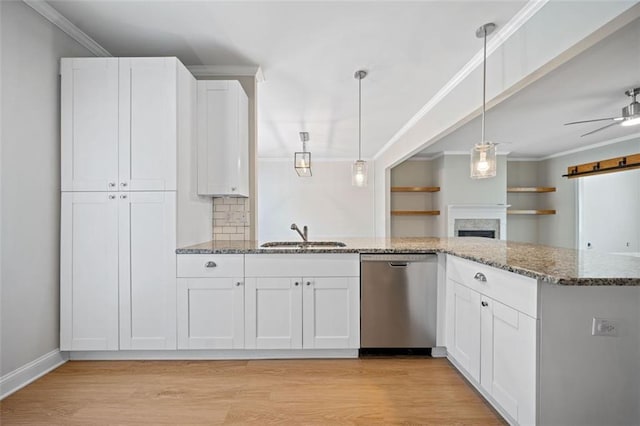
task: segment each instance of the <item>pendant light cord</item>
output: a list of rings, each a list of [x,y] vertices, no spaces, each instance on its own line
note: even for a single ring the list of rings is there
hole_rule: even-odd
[[[359,126],[359,150],[358,161],[361,161],[361,87],[362,75],[359,75],[358,82],[359,80],[359,114],[358,118]]]
[[[481,143],[485,145],[485,122],[486,88],[486,64],[487,36],[487,32],[486,28],[483,28],[484,34],[483,41],[484,39],[483,58],[483,89],[482,112],[482,139]]]

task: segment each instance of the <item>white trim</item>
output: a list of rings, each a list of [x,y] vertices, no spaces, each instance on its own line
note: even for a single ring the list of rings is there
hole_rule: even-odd
[[[351,163],[356,161],[356,158],[352,158],[338,157],[335,158],[327,157],[316,158],[312,156],[312,164],[316,162],[347,162]],[[289,157],[258,157],[257,160],[267,162],[291,162],[293,165],[293,156]],[[368,162],[372,162],[373,160],[369,158],[362,158],[363,161]]]
[[[378,158],[391,146],[396,142],[422,119],[456,87],[470,75],[483,61],[483,50],[481,49],[415,114],[375,155],[374,159]],[[489,40],[487,42],[487,56],[489,56],[544,6],[550,0],[530,0],[526,5]]]
[[[22,1],[73,39],[86,48],[97,57],[112,57],[111,53],[80,29],[47,3],[42,0],[24,0]]]
[[[633,134],[613,139],[607,141],[601,142],[562,152],[539,158],[541,161],[559,157],[563,156],[577,153],[613,144],[626,141],[633,139],[640,138],[640,133],[635,133]]]
[[[525,157],[514,157],[512,158],[507,158],[507,161],[510,162],[538,162],[543,160],[541,158],[533,157],[529,158]]]
[[[255,77],[257,82],[264,82],[264,76],[260,66],[244,66],[222,65],[190,65],[186,67],[196,78],[201,77],[211,77],[234,76],[246,76]]]
[[[81,351],[70,352],[70,360],[223,360],[268,359],[296,359],[319,358],[358,358],[358,349],[317,349],[259,350],[237,349],[239,350],[162,350],[144,351],[140,350],[114,351]]]
[[[0,378],[0,401],[6,397],[31,383],[54,369],[67,362],[68,358],[68,354],[60,351],[58,348],[34,360],[5,375]]]

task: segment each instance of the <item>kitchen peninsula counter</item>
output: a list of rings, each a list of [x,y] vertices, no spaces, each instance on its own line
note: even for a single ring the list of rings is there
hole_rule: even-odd
[[[378,239],[374,238],[338,239],[347,245],[343,247],[291,247],[263,248],[258,241],[212,241],[176,249],[177,254],[254,254],[267,253],[271,254],[328,253],[444,253],[449,254],[553,284],[585,286],[640,286],[640,258],[626,255],[615,255],[591,251],[560,248],[541,245],[470,237],[463,238],[410,238]]]

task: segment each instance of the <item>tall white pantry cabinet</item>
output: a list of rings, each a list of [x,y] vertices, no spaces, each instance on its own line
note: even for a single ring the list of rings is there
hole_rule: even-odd
[[[178,149],[181,139],[191,138],[195,97],[195,79],[176,58],[62,58],[61,63],[61,334],[60,350],[176,349],[176,202]]]

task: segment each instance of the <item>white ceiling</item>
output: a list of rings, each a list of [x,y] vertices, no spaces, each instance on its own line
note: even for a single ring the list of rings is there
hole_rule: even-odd
[[[592,135],[580,137],[584,134],[609,123],[605,122],[564,126],[566,122],[599,118],[621,116],[621,108],[629,104],[629,98],[624,94],[625,90],[640,86],[640,20],[635,20],[626,26],[488,111],[486,117],[486,140],[505,144],[498,147],[498,151],[509,151],[513,157],[543,157],[557,153],[640,133],[640,126],[626,127],[614,126]],[[469,150],[474,143],[480,142],[481,136],[480,118],[478,117],[425,149],[418,156],[425,156],[444,151]]]
[[[260,65],[266,78],[258,87],[258,149],[260,157],[288,157],[301,148],[298,131],[310,132],[308,147],[315,157],[352,158],[357,157],[357,103],[358,85],[352,74],[358,69],[367,69],[371,74],[362,81],[363,157],[371,157],[465,64],[481,49],[482,42],[474,36],[476,28],[489,21],[502,26],[525,5],[526,1],[358,1],[354,2],[268,1],[205,2],[200,1],[82,1],[52,0],[48,3],[115,56],[177,56],[187,65]],[[579,118],[590,115],[591,110],[580,110]],[[564,114],[561,120],[577,118]],[[619,98],[620,107],[625,99]]]

